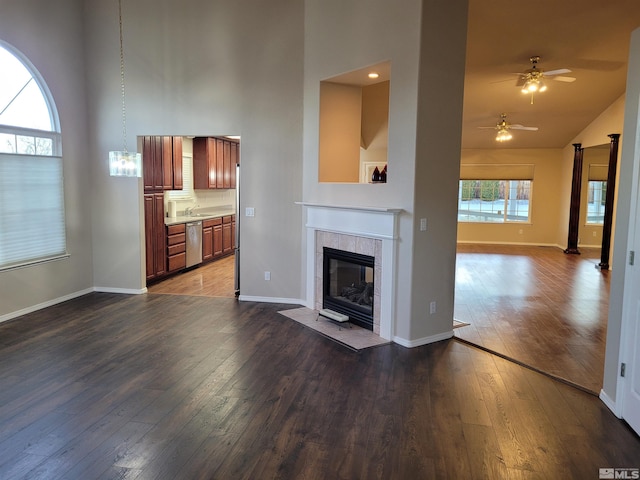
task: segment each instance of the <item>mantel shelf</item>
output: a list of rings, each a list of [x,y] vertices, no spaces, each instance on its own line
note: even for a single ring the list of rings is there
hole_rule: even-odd
[[[308,207],[323,208],[327,208],[343,210],[364,211],[377,213],[381,213],[398,214],[404,210],[400,208],[382,207],[359,206],[349,205],[335,205],[314,203],[310,202],[299,201],[293,203],[304,206]]]

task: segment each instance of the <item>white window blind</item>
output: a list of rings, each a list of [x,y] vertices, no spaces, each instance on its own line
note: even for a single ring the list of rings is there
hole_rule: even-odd
[[[183,190],[175,190],[167,191],[167,196],[169,200],[192,200],[195,196],[194,192],[193,177],[193,160],[191,155],[183,155],[182,169],[183,179]]]
[[[45,156],[23,155],[0,153],[0,269],[6,269],[47,260],[66,255],[63,185],[62,158],[58,156]]]

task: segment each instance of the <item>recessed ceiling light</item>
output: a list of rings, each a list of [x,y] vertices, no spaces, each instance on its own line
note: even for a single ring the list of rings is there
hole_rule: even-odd
[[[368,74],[368,77],[371,79],[375,79],[379,78],[379,74],[375,72],[372,72]]]

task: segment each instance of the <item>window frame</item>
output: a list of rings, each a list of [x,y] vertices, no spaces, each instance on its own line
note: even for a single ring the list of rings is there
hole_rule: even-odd
[[[533,181],[532,179],[460,179],[458,190],[458,210],[457,219],[458,223],[462,223],[471,224],[471,223],[500,225],[511,224],[531,224]],[[479,216],[487,217],[494,214],[495,221],[474,219],[468,219],[470,210],[461,210],[460,208],[464,189],[463,182],[480,182],[480,184],[484,182],[504,182],[504,196],[503,203],[504,207],[495,214],[491,212],[477,212]],[[510,219],[509,208],[511,187],[510,182],[528,182],[528,200],[527,215],[526,219]],[[477,188],[483,189],[481,185]]]
[[[26,254],[20,259],[0,263],[0,272],[21,268],[69,257],[67,246],[67,239],[64,197],[65,192],[64,183],[64,163],[62,155],[62,142],[59,115],[54,99],[45,81],[33,64],[15,47],[0,39],[0,47],[16,58],[29,73],[39,89],[48,111],[51,130],[43,130],[7,124],[0,124],[0,134],[7,134],[14,137],[16,151],[0,152],[0,163],[4,159],[8,165],[17,158],[24,157],[26,161],[37,161],[38,157],[59,161],[59,169],[54,181],[56,193],[60,199],[60,208],[56,214],[60,220],[57,224],[61,248],[55,251],[40,250],[41,255],[35,254],[26,255],[28,249],[19,253]],[[38,222],[38,215],[44,215],[40,208],[25,204],[38,202],[24,202],[19,198],[10,204],[6,204],[7,210],[4,215],[0,210],[0,217],[7,225],[12,225],[11,221],[7,220],[11,215],[15,219],[16,215],[28,218],[30,222]],[[43,155],[38,152],[26,153],[17,151],[17,136],[31,137],[35,139],[41,138],[51,140],[51,152]],[[35,233],[30,238],[36,237]]]

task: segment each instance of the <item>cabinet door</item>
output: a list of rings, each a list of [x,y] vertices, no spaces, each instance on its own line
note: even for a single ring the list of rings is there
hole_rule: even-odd
[[[154,234],[155,238],[154,251],[155,270],[156,276],[163,276],[166,272],[166,257],[165,253],[166,243],[166,237],[164,221],[164,193],[157,193],[153,194],[154,210]]]
[[[162,193],[144,194],[145,237],[146,261],[146,276],[147,280],[152,280],[160,277],[166,274],[165,236],[164,215],[164,198]]]
[[[222,234],[223,254],[231,253],[232,249],[232,227],[231,223],[224,223],[222,226]]]
[[[202,232],[203,261],[209,260],[213,258],[213,227],[203,227]]]
[[[223,233],[222,225],[217,225],[213,227],[213,253],[214,257],[220,257],[223,253]]]
[[[215,159],[215,171],[216,173],[215,188],[221,189],[224,188],[224,141],[220,139],[215,139],[216,150]]]
[[[238,163],[239,157],[239,144],[235,142],[231,142],[230,151],[231,151],[230,174],[230,187],[228,188],[235,189],[236,187],[236,167]]]
[[[172,160],[173,182],[173,190],[183,190],[183,167],[182,160],[183,154],[182,137],[176,136],[172,138]]]
[[[154,186],[154,151],[152,147],[151,136],[144,136],[143,139],[142,164],[143,164],[143,182],[144,190],[147,191],[153,190]]]
[[[147,281],[151,280],[155,278],[154,244],[155,237],[154,230],[154,194],[144,194],[144,201],[145,235],[146,265],[146,277]]]
[[[161,145],[161,161],[159,165],[162,171],[162,190],[169,190],[173,189],[173,152],[172,137],[168,136],[163,136],[161,137],[156,137],[156,141]]]
[[[193,167],[194,189],[213,189],[217,188],[216,181],[217,183],[216,156],[217,152],[216,145],[216,139],[209,137],[197,137],[193,139]]]
[[[224,140],[223,143],[223,179],[223,188],[227,189],[231,188],[231,142]]]

